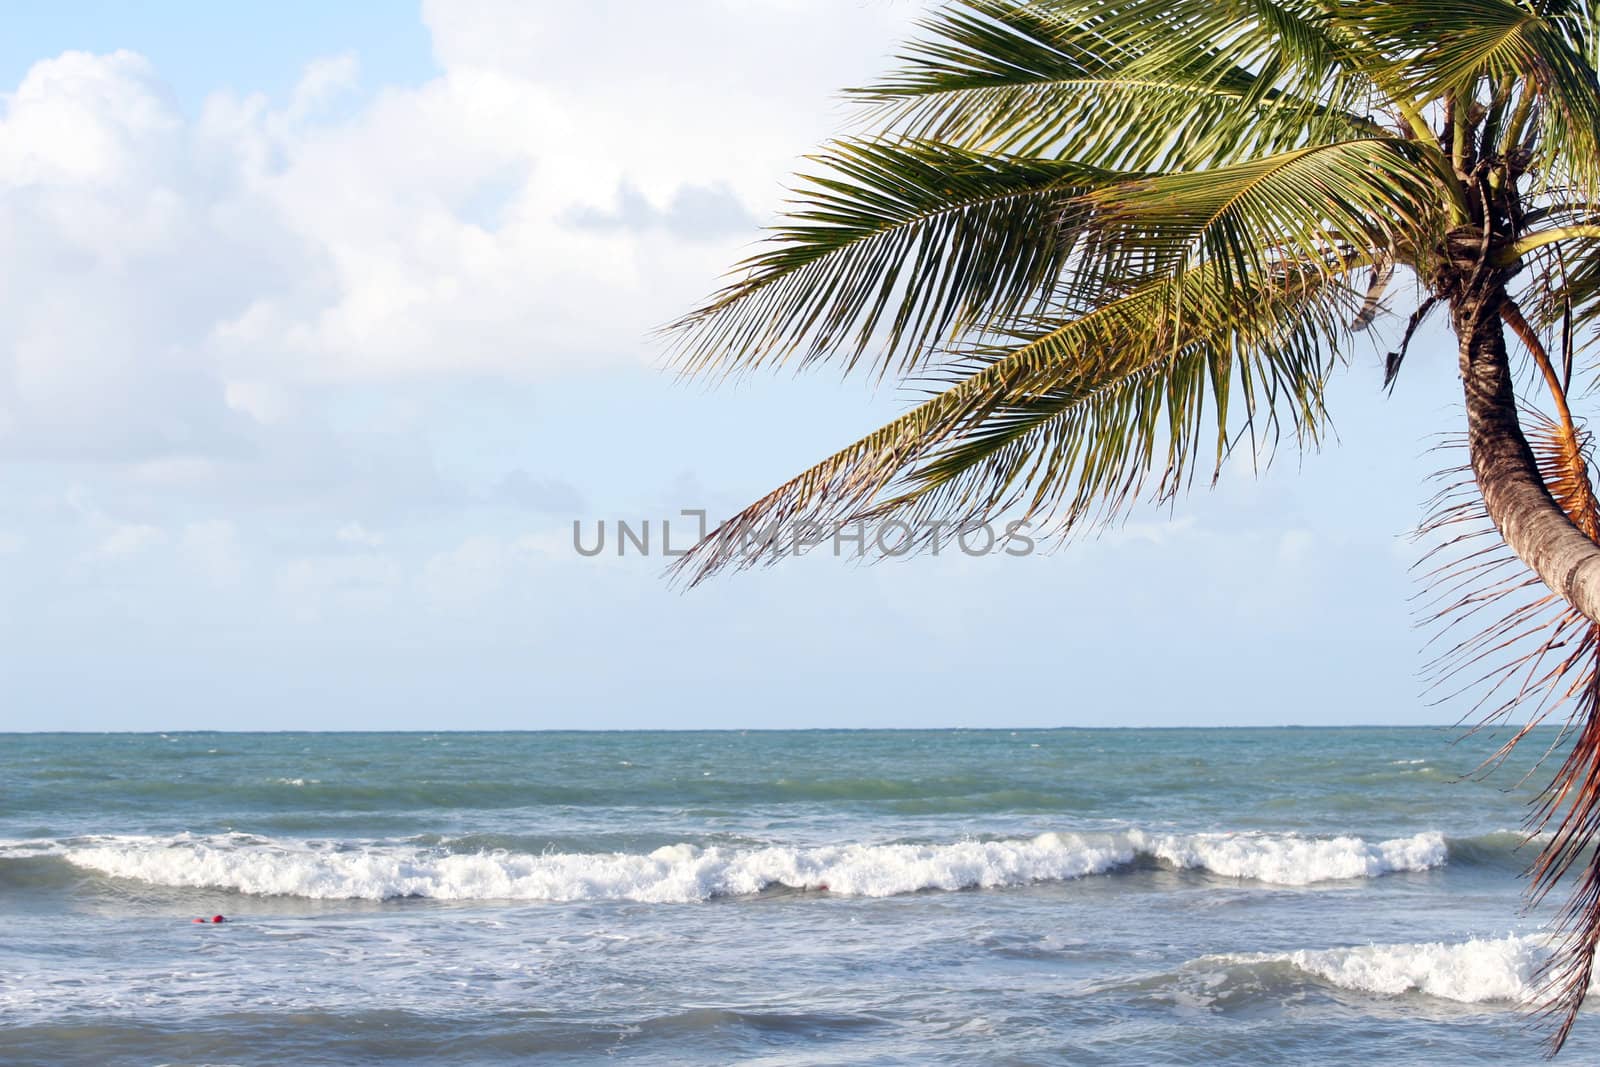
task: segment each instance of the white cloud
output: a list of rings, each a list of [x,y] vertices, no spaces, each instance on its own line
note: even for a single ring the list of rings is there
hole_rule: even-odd
[[[307,65],[300,81],[295,88],[286,116],[291,121],[301,119],[313,114],[323,105],[342,93],[355,88],[359,78],[360,64],[357,56],[347,53],[337,56],[320,58]]]
[[[267,382],[240,380],[226,382],[223,393],[223,400],[228,408],[247,414],[259,423],[269,425],[280,421],[285,418],[292,408],[292,402],[284,388]]]
[[[337,530],[336,537],[339,542],[362,548],[376,548],[381,546],[385,540],[382,535],[367,530],[361,523],[352,521],[344,524]]]
[[[181,134],[181,121],[151,92],[125,92],[129,84],[148,83],[154,74],[148,62],[132,52],[120,51],[103,57],[73,51],[34,66],[8,100],[3,136],[0,140],[0,180],[13,187],[45,186],[60,189],[89,186],[107,188],[122,184],[148,184],[159,177],[150,166],[168,152],[168,142]],[[102,239],[86,224],[75,232],[89,243]]]
[[[179,553],[188,565],[200,574],[213,586],[226,587],[237,584],[242,576],[244,564],[234,524],[226,520],[208,520],[186,524],[179,539]]]
[[[73,52],[35,65],[0,109],[0,235],[8,249],[0,274],[0,454],[139,461],[208,450],[228,435],[227,412],[212,401],[218,387],[202,343],[214,320],[242,305],[240,289],[254,282],[234,264],[250,261],[247,245],[212,216],[229,183],[206,159],[199,135],[172,110],[146,61],[123,51],[105,57]]]
[[[386,87],[348,107],[327,106],[359,80],[354,55],[311,63],[286,105],[225,93],[210,97],[196,120],[181,115],[149,62],[131,53],[70,53],[36,64],[0,106],[0,231],[9,251],[0,271],[0,453],[143,461],[240,452],[264,428],[286,429],[297,392],[324,383],[485,374],[534,380],[565,369],[658,359],[647,331],[686,309],[753,236],[739,218],[769,215],[794,160],[840,122],[816,86],[854,84],[874,75],[920,6],[912,3],[806,5],[699,0],[666,8],[607,2],[551,10],[500,0],[424,5],[442,73],[417,87]]]
[[[152,525],[128,523],[118,525],[100,540],[94,551],[95,556],[102,559],[123,559],[137,555],[166,540],[166,535],[161,529]]]

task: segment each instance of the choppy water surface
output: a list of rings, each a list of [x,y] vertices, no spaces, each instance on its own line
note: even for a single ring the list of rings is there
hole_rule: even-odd
[[[300,1062],[667,1062],[1537,1063],[1539,1051],[1519,1009],[1543,952],[1538,916],[1519,916],[1524,759],[1484,780],[1466,777],[1493,745],[1438,729],[430,734],[0,735],[0,1060],[10,1063]],[[1600,1029],[1584,1019],[1563,1058],[1580,1063],[1600,1059]],[[216,912],[232,920],[220,926],[190,922]]]

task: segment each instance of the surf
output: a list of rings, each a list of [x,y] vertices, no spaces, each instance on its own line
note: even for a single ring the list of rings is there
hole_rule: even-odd
[[[1029,838],[796,846],[725,847],[678,843],[643,852],[524,852],[501,849],[452,851],[448,843],[428,846],[390,842],[303,841],[239,834],[110,837],[0,845],[0,860],[54,856],[80,870],[162,886],[229,890],[248,895],[377,901],[411,897],[441,900],[588,901],[621,900],[649,903],[688,903],[751,895],[782,888],[855,897],[883,897],[923,892],[1005,888],[1109,874],[1144,864],[1282,886],[1302,886],[1437,869],[1449,858],[1444,836],[1432,831],[1376,842],[1353,836],[1319,837],[1266,833],[1160,834],[1135,829],[1111,833],[1046,832]]]

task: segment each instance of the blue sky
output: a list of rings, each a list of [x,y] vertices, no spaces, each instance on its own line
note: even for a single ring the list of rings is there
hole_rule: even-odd
[[[571,550],[571,522],[671,517],[687,506],[724,514],[899,409],[902,398],[859,381],[782,375],[719,390],[673,381],[649,332],[706,294],[776,209],[795,159],[847,120],[834,91],[877,73],[919,9],[910,3],[696,0],[680,5],[546,5],[479,0],[446,4],[55,4],[12,12],[0,57],[0,225],[9,249],[0,291],[0,729],[737,727],[1441,722],[1453,716],[1418,700],[1421,635],[1409,623],[1411,529],[1427,491],[1429,435],[1461,424],[1452,350],[1437,332],[1418,341],[1394,396],[1382,395],[1379,352],[1357,352],[1334,388],[1338,445],[1313,456],[1284,455],[1259,479],[1244,466],[1168,509],[1145,509],[1106,535],[1025,559],[940,556],[859,568],[818,555],[683,593],[664,585],[660,559],[583,558]]]

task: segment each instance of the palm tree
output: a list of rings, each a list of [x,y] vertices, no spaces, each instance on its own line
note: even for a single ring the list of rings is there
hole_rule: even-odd
[[[1115,518],[1137,499],[1168,500],[1235,451],[1265,461],[1283,440],[1314,447],[1325,427],[1324,387],[1333,368],[1411,280],[1417,299],[1386,367],[1391,381],[1422,319],[1438,308],[1458,339],[1469,474],[1441,493],[1431,519],[1437,618],[1445,625],[1501,615],[1434,661],[1442,678],[1469,667],[1489,678],[1480,705],[1489,721],[1530,707],[1535,722],[1557,706],[1571,713],[1570,754],[1534,811],[1534,827],[1556,823],[1529,882],[1537,898],[1570,871],[1577,888],[1557,921],[1564,938],[1544,970],[1553,1053],[1565,1041],[1589,983],[1600,930],[1600,864],[1584,849],[1600,832],[1600,688],[1595,669],[1600,602],[1600,512],[1588,473],[1588,438],[1568,407],[1573,370],[1600,316],[1600,13],[1583,0],[964,0],[932,14],[895,75],[854,94],[864,105],[865,133],[828,144],[764,248],[739,266],[729,284],[669,330],[685,372],[729,374],[827,360],[924,387],[929,398],[772,491],[704,539],[677,567],[692,582],[780,554],[804,530],[897,519],[925,546],[942,530],[1010,514],[1050,521],[1060,535]],[[1533,386],[1519,389],[1518,369],[1531,362]]]

